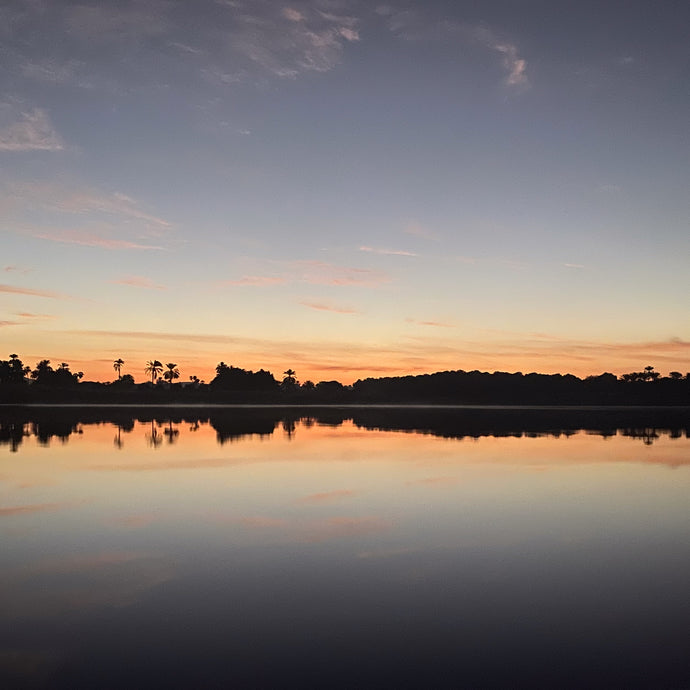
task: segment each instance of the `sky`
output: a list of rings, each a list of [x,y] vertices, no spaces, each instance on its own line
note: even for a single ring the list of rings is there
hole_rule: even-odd
[[[253,0],[3,0],[0,14],[0,359],[16,352],[29,366],[44,358],[84,372],[84,380],[113,380],[113,360],[123,358],[123,370],[142,382],[147,359],[178,363],[182,378],[212,379],[218,361],[249,369],[296,370],[298,379],[353,381],[363,377],[464,370],[589,374],[637,372],[649,364],[662,373],[690,370],[690,88],[690,4],[684,1],[491,0],[471,1]]]

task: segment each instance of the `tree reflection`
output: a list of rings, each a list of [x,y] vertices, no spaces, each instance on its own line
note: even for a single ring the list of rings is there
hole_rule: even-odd
[[[122,426],[119,424],[117,424],[117,433],[114,439],[114,444],[116,448],[121,449],[122,449],[123,445],[123,443],[121,437]]]
[[[154,449],[159,447],[163,441],[162,437],[159,435],[155,420],[152,419],[151,422],[150,432],[146,434],[147,441],[149,446],[153,447]]]
[[[182,410],[171,415],[170,410],[113,408],[6,408],[0,411],[0,446],[7,445],[11,452],[16,452],[28,436],[41,445],[49,445],[55,438],[64,444],[74,434],[81,434],[86,425],[111,424],[116,431],[113,442],[117,449],[124,448],[124,433],[131,433],[138,424],[145,424],[145,439],[150,448],[159,448],[167,438],[167,445],[178,443],[184,432],[195,433],[204,427],[213,428],[219,445],[254,436],[269,437],[280,427],[288,440],[293,439],[300,425],[307,429],[322,426],[339,427],[346,421],[363,430],[420,433],[451,439],[494,437],[557,437],[585,433],[606,438],[623,436],[638,440],[649,447],[664,437],[671,439],[690,438],[690,410],[686,408],[534,408],[346,407],[316,408],[230,407]]]
[[[169,444],[173,444],[177,439],[179,435],[179,429],[172,426],[172,420],[168,420],[168,427],[164,429],[163,433],[167,438]]]

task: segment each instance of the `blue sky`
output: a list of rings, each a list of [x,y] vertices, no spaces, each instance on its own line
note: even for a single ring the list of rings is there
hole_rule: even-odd
[[[400,2],[211,0],[92,2],[11,0],[0,7],[0,96],[0,340],[32,366],[39,358],[70,362],[90,379],[112,377],[112,359],[123,357],[126,371],[141,380],[146,359],[175,361],[185,375],[209,379],[218,360],[249,368],[296,369],[300,378],[354,380],[362,376],[462,369],[619,374],[649,365],[686,372],[690,350],[688,194],[689,6],[683,2]]]

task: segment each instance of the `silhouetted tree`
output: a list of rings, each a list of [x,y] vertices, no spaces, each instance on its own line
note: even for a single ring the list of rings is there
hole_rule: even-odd
[[[31,373],[31,377],[35,380],[37,384],[46,386],[63,387],[71,386],[77,384],[83,376],[83,372],[71,373],[68,363],[62,362],[55,371],[50,365],[50,360],[45,359],[40,361]]]
[[[124,388],[133,386],[135,384],[134,377],[130,374],[123,374],[118,380],[114,381],[111,385],[117,388]]]
[[[20,384],[24,383],[25,375],[30,372],[30,367],[24,367],[22,362],[16,354],[9,355],[9,360],[0,360],[0,383],[15,384]]]
[[[113,367],[117,373],[118,375],[118,379],[122,378],[121,377],[121,368],[124,364],[125,362],[120,357],[113,362]]]
[[[271,373],[262,369],[257,372],[248,371],[238,367],[230,366],[221,361],[216,368],[216,376],[210,384],[212,389],[236,392],[264,392],[274,390],[279,386]]]
[[[38,383],[46,383],[48,382],[53,371],[52,367],[50,365],[50,360],[45,359],[38,362],[35,369],[31,373],[31,378],[35,380]]]
[[[655,380],[659,377],[659,373],[654,371],[654,366],[646,366],[644,370],[644,374],[645,380],[649,380],[651,381]]]
[[[161,362],[157,360],[149,360],[144,372],[151,375],[151,382],[155,383],[156,378],[159,376],[163,369],[163,366]]]
[[[163,374],[163,378],[167,381],[172,385],[173,381],[179,378],[180,374],[177,368],[177,364],[173,363],[166,363],[167,369]]]
[[[284,372],[285,376],[281,384],[282,388],[286,390],[291,390],[297,387],[298,383],[296,377],[296,372],[290,368]]]

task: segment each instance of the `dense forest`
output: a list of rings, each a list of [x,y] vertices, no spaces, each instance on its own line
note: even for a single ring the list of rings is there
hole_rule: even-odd
[[[271,372],[262,369],[256,372],[220,362],[215,369],[215,377],[207,383],[192,375],[183,381],[177,364],[150,359],[143,368],[149,381],[137,384],[131,374],[123,373],[126,362],[120,357],[113,362],[114,380],[106,382],[84,381],[82,372],[72,372],[67,362],[53,367],[48,359],[40,360],[33,369],[22,362],[18,355],[12,353],[7,360],[0,360],[0,402],[5,404],[58,403],[200,404],[209,403],[300,404],[431,404],[498,405],[690,405],[690,374],[673,371],[663,377],[652,366],[617,377],[610,373],[581,378],[568,374],[509,373],[454,370],[414,376],[367,378],[346,386],[337,381],[299,382],[295,370],[287,369],[279,381]]]

